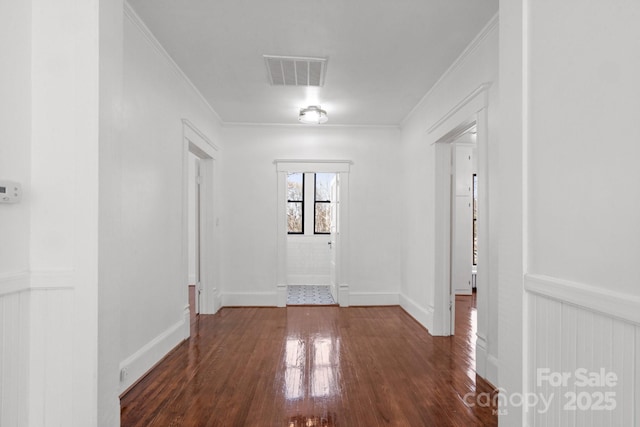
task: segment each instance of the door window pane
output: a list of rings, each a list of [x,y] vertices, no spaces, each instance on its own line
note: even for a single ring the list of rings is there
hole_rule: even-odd
[[[304,234],[304,174],[300,173],[291,173],[287,175],[287,214],[288,234]]]
[[[315,201],[331,201],[332,186],[334,183],[336,174],[332,173],[315,173]]]
[[[327,234],[331,232],[331,204],[326,202],[322,203],[315,203],[315,228],[314,232],[317,234]]]
[[[287,214],[288,232],[294,234],[303,234],[303,202],[288,202],[287,209]]]
[[[297,201],[302,202],[304,197],[304,175],[301,173],[288,173],[287,176],[287,193],[288,201]]]

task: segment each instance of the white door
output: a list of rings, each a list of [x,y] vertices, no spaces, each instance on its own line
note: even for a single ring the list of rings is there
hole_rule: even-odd
[[[334,301],[338,302],[337,281],[337,265],[339,245],[338,243],[339,235],[338,213],[339,211],[339,179],[340,175],[336,174],[331,186],[331,232],[328,244],[330,253],[329,259],[330,269],[330,288]]]

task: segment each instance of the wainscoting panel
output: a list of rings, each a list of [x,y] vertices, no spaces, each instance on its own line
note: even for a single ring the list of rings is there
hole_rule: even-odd
[[[28,342],[29,320],[29,297],[28,292],[13,292],[11,293],[0,294],[0,426],[18,426],[27,425],[28,407],[27,402]]]
[[[71,271],[55,272],[28,272],[0,276],[0,426],[42,426],[67,425],[72,418],[72,406],[68,402],[73,390],[73,355],[74,345],[81,346],[81,342],[74,343],[72,318],[74,292]]]
[[[72,318],[73,314],[73,289],[54,288],[48,289],[32,289],[30,293],[30,310],[31,314],[30,335],[30,371],[29,375],[30,403],[29,411],[30,425],[66,425],[73,418],[72,407],[68,402],[69,396],[73,396],[73,363],[74,345],[81,346],[81,342],[74,343]]]
[[[640,326],[634,322],[635,317],[614,316],[610,305],[603,311],[596,309],[603,306],[598,293],[591,293],[592,288],[571,284],[571,288],[563,287],[566,283],[548,278],[533,277],[525,280],[529,313],[529,353],[528,392],[549,401],[548,407],[541,401],[530,409],[528,420],[530,426],[578,426],[582,427],[617,426],[637,426],[640,422],[638,409],[640,393]],[[558,297],[562,293],[571,291],[575,294],[569,300]],[[547,280],[546,286],[539,286],[542,280]],[[547,286],[555,291],[544,292]],[[577,299],[585,303],[580,305],[576,304]],[[630,296],[627,301],[634,299]]]

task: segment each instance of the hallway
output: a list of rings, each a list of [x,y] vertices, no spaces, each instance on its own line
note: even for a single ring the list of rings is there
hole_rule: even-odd
[[[490,392],[489,385],[480,379],[476,385],[474,348],[475,320],[474,296],[457,298],[457,335],[453,337],[432,337],[399,307],[349,307],[225,308],[215,315],[203,315],[193,318],[192,337],[177,348],[122,399],[122,426],[338,426],[374,426],[378,425],[421,426],[436,425],[483,426],[498,425],[491,408],[467,408],[462,399],[467,392]]]

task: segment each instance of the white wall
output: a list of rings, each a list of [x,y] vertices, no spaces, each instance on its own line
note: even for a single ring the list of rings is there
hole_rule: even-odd
[[[498,170],[497,164],[498,64],[498,28],[496,19],[491,22],[423,99],[410,115],[403,121],[401,152],[403,202],[402,207],[402,270],[401,305],[433,333],[439,334],[433,318],[437,303],[435,296],[439,290],[437,286],[448,289],[448,283],[436,283],[436,250],[435,243],[438,231],[436,224],[436,151],[434,143],[441,137],[437,126],[464,110],[454,110],[483,83],[491,83],[487,94],[488,114],[488,142],[484,153],[479,152],[479,178],[483,177],[484,209],[488,210],[484,218],[484,235],[479,240],[484,245],[479,253],[478,284],[478,343],[477,370],[479,374],[495,384],[497,380],[497,322],[495,278],[497,271],[497,240],[494,210],[496,205],[494,188]]]
[[[0,349],[0,425],[26,425],[29,410],[27,389],[29,348],[28,342],[30,296],[26,289],[28,284],[30,216],[30,159],[31,119],[31,2],[0,2],[0,50],[3,54],[3,65],[0,69],[0,127],[0,178],[21,182],[25,193],[21,203],[13,205],[0,205],[0,311],[0,340],[3,344]]]
[[[182,119],[187,119],[216,144],[221,144],[218,120],[214,113],[186,80],[131,10],[127,9],[124,25],[124,78],[123,89],[124,107],[120,157],[104,167],[119,171],[120,199],[113,201],[121,206],[119,225],[113,232],[121,237],[117,244],[120,264],[120,282],[111,284],[120,288],[119,368],[126,370],[127,375],[114,393],[123,391],[185,337],[189,329],[187,282],[189,273],[186,243],[187,219],[183,203],[187,203],[187,187],[182,178],[186,177]],[[109,374],[119,376],[117,371]]]
[[[22,272],[28,270],[29,245],[28,247],[29,219],[30,150],[31,123],[30,119],[31,105],[31,3],[26,1],[14,4],[10,2],[3,2],[0,6],[0,48],[7,63],[0,69],[0,93],[4,101],[0,103],[0,179],[11,180],[21,182],[26,190],[22,204],[12,205],[0,205],[0,231],[3,243],[0,247],[0,274]]]
[[[97,404],[97,339],[98,326],[97,305],[98,276],[97,259],[99,116],[99,68],[101,59],[97,43],[103,30],[97,2],[68,0],[54,3],[34,0],[2,5],[2,48],[6,61],[0,76],[0,88],[3,100],[0,167],[2,178],[17,180],[23,183],[24,199],[20,205],[0,207],[2,242],[0,269],[0,307],[3,329],[1,359],[0,424],[5,425],[63,425],[80,426],[96,424]]]
[[[222,220],[225,225],[223,233],[224,248],[222,261],[223,271],[223,301],[225,305],[276,305],[277,191],[276,159],[324,159],[353,161],[349,178],[350,232],[349,282],[351,304],[397,304],[400,272],[400,243],[398,235],[400,200],[397,189],[399,182],[398,129],[388,128],[307,127],[301,125],[288,127],[258,126],[230,126],[224,129],[225,157],[222,180],[225,184]]]
[[[505,425],[585,425],[637,425],[640,421],[640,370],[638,366],[640,351],[640,292],[636,262],[640,255],[640,225],[637,220],[640,201],[638,194],[640,148],[634,135],[640,104],[640,58],[638,52],[640,4],[631,0],[610,4],[572,0],[564,2],[501,2],[501,24],[505,30],[501,38],[501,70],[505,91],[502,100],[505,112],[501,133],[507,138],[501,146],[503,182],[501,210],[508,214],[501,238],[500,312],[501,320],[501,385],[513,391],[555,394],[555,402],[548,412],[531,411],[523,416],[517,407],[499,420]],[[616,410],[563,410],[566,391],[582,393],[615,392]],[[575,369],[614,372],[618,379],[616,387],[591,388],[575,386]],[[537,383],[538,368],[571,374],[566,388]]]

